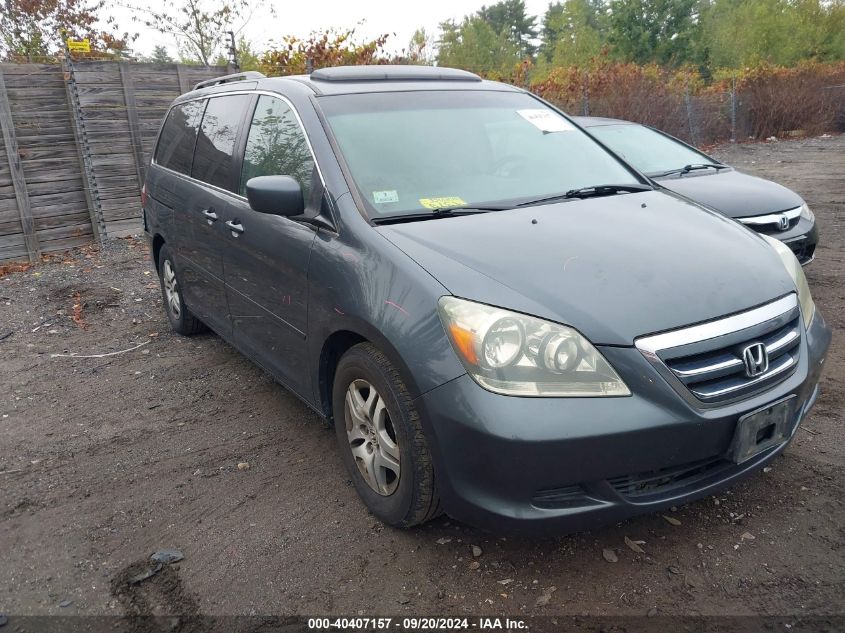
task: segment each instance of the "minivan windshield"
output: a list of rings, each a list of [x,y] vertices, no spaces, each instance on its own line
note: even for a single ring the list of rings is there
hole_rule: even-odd
[[[669,171],[680,169],[687,165],[713,164],[713,160],[701,153],[679,142],[645,126],[632,123],[621,123],[589,127],[587,130],[632,165],[647,175],[656,176]]]
[[[493,205],[511,205],[598,185],[636,185],[641,183],[631,170],[562,116],[529,95],[515,92],[450,90],[367,93],[325,96],[319,101],[361,197],[373,219],[457,207],[489,207]]]

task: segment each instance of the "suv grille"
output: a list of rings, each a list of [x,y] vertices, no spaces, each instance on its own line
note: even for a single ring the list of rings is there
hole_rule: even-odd
[[[637,340],[637,347],[679,391],[691,394],[697,401],[707,404],[717,404],[749,397],[773,386],[788,377],[798,365],[802,327],[795,294],[782,299],[753,310],[715,321]],[[747,371],[743,353],[747,346],[763,344],[768,367],[757,375]]]

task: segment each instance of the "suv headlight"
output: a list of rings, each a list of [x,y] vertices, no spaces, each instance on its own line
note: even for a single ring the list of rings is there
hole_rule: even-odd
[[[798,295],[800,307],[805,327],[808,328],[813,318],[815,310],[815,306],[803,268],[789,247],[780,241],[764,234],[759,235],[768,242],[779,255],[785,268],[794,281]]]
[[[814,222],[815,218],[814,214],[809,207],[806,202],[801,205],[801,217]]]
[[[525,315],[450,296],[443,296],[439,302],[439,313],[452,345],[472,378],[485,389],[501,394],[519,396],[576,397],[601,396],[629,396],[630,391],[612,367],[591,343],[574,329]]]

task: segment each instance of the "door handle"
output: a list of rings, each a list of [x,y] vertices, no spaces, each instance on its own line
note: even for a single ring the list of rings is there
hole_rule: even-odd
[[[235,237],[244,232],[243,226],[239,223],[232,221],[226,221],[225,224],[230,230],[232,232],[232,236]]]
[[[210,209],[205,209],[201,212],[206,218],[209,225],[218,219],[218,215],[214,211]]]

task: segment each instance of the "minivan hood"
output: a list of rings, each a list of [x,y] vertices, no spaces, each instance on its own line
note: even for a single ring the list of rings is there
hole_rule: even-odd
[[[801,206],[804,202],[799,195],[789,189],[774,182],[729,169],[717,172],[693,173],[682,176],[657,179],[660,185],[733,218],[747,217],[780,212]]]
[[[765,241],[740,224],[661,191],[571,201],[506,211],[380,226],[375,229],[418,263],[454,295],[567,324],[581,331],[595,344],[630,346],[638,336],[704,321],[757,306],[794,291],[794,285],[775,251]]]

